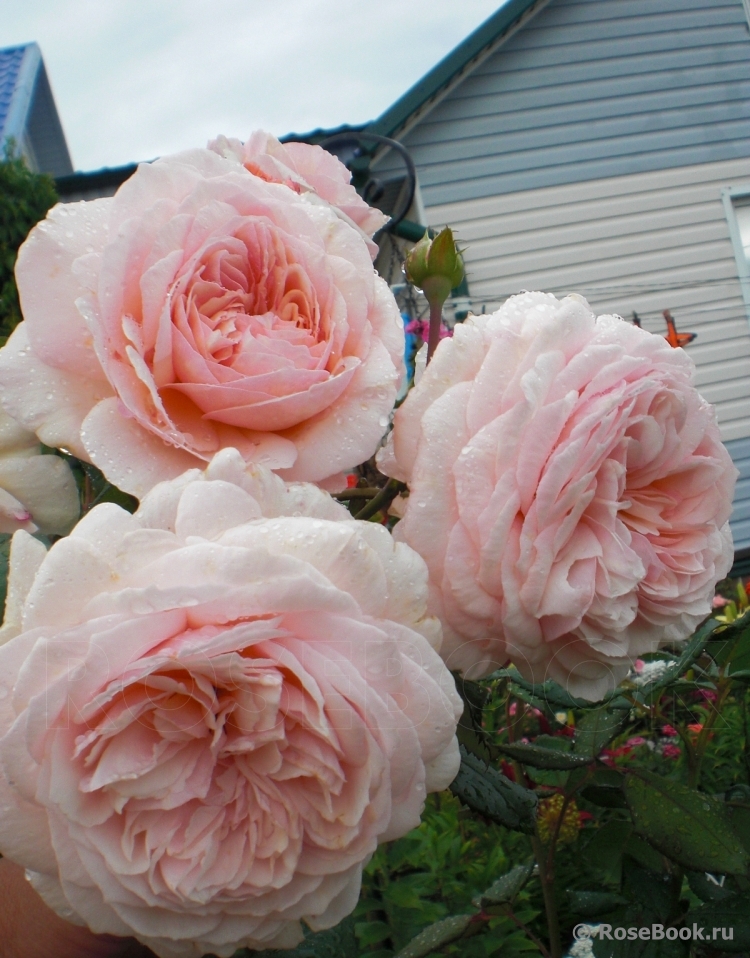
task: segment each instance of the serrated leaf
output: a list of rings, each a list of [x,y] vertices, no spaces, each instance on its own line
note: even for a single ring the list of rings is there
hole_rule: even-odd
[[[708,619],[694,634],[687,644],[678,658],[657,678],[639,688],[638,693],[639,698],[645,699],[660,691],[681,677],[695,662],[699,658],[709,641],[712,634],[723,625],[714,619]],[[725,632],[722,632],[722,638],[728,638]],[[728,628],[734,629],[735,625]]]
[[[528,880],[533,872],[534,862],[524,865],[520,865],[515,867],[495,881],[488,889],[471,901],[481,910],[491,905],[498,905],[512,902]]]
[[[536,768],[562,771],[569,770],[585,766],[591,763],[592,759],[584,756],[576,755],[534,744],[515,743],[496,746],[499,752],[523,764]]]
[[[690,888],[694,894],[704,902],[711,902],[720,901],[733,896],[734,890],[713,880],[704,872],[687,871],[686,875]]]
[[[660,852],[687,868],[715,873],[742,874],[747,870],[748,856],[732,826],[726,806],[708,796],[679,783],[666,779],[644,770],[628,774],[625,787],[625,793],[633,818],[635,830]]]
[[[457,727],[457,737],[460,744],[465,746],[467,750],[489,764],[498,757],[492,741],[490,737],[482,727],[483,709],[489,699],[489,690],[475,682],[464,679],[460,673],[452,673],[456,683],[456,687],[464,703],[464,708]]]
[[[535,793],[518,785],[467,751],[464,746],[460,746],[461,762],[459,772],[450,787],[451,792],[466,805],[495,822],[511,829],[532,834],[535,827],[537,797]]]
[[[434,951],[460,938],[464,933],[475,915],[469,914],[451,916],[427,927],[397,954],[395,958],[425,958]]]
[[[744,895],[737,895],[722,900],[708,903],[688,912],[685,921],[703,928],[705,937],[706,931],[710,931],[713,947],[720,952],[740,953],[747,954],[750,949],[750,898]],[[725,929],[728,934],[731,929],[733,936],[731,940],[726,940],[720,930],[717,938],[713,938],[713,928]]]
[[[523,678],[515,668],[497,670],[490,675],[488,679],[496,679],[505,678],[510,679],[513,684],[546,704],[553,711],[566,710],[574,708],[592,708],[592,703],[584,699],[574,697],[561,686],[552,680],[535,684]]]
[[[306,939],[294,949],[281,951],[271,949],[260,951],[249,951],[245,949],[235,954],[234,958],[241,956],[245,958],[278,958],[282,955],[286,958],[359,958],[360,952],[354,932],[355,923],[352,916],[348,916],[338,926],[319,932],[313,932],[306,928]]]
[[[604,706],[600,708],[587,711],[577,724],[573,748],[573,754],[587,756],[591,759],[596,758],[607,744],[622,730],[628,719],[627,713]]]

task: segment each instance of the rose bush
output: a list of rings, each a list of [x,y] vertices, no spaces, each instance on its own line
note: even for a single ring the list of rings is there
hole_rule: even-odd
[[[352,220],[365,204],[342,195],[347,170],[333,157],[305,164],[306,152],[294,151],[295,163],[323,193],[253,174],[233,155],[224,157],[211,150],[196,150],[142,165],[113,197],[54,207],[21,248],[16,272],[24,319],[0,354],[0,404],[47,445],[64,448],[97,465],[111,482],[139,498],[155,484],[206,462],[221,448],[237,447],[245,459],[264,462],[288,479],[323,482],[370,457],[381,440],[403,371],[403,325],[388,286],[374,272],[365,236]],[[322,193],[341,203],[341,211],[324,200]]]
[[[529,293],[512,297],[493,315],[471,317],[440,345],[431,364],[397,412],[389,445],[380,455],[381,470],[408,483],[410,492],[395,535],[421,553],[430,568],[431,609],[442,621],[446,662],[470,676],[484,675],[511,659],[525,676],[538,682],[552,677],[578,695],[596,700],[624,676],[635,658],[664,644],[685,639],[710,611],[714,585],[732,566],[732,545],[728,525],[736,471],[720,439],[713,411],[692,386],[694,365],[685,352],[613,316],[595,317],[582,298]]]
[[[67,463],[60,456],[43,454],[37,438],[0,410],[0,533],[8,533],[23,529],[30,532],[38,531],[51,534],[63,534],[68,532],[79,516],[79,500],[75,481]]]
[[[351,520],[344,509],[311,484],[288,485],[260,466],[248,470],[236,450],[224,450],[203,474],[195,470],[153,489],[133,516],[111,504],[98,506],[49,551],[22,531],[13,538],[9,599],[0,654],[0,851],[28,869],[34,887],[57,913],[99,932],[136,936],[162,956],[231,955],[237,947],[293,947],[301,938],[300,919],[314,929],[332,926],[353,909],[363,867],[380,841],[400,836],[418,824],[426,792],[446,788],[459,767],[455,730],[461,707],[451,677],[439,657],[440,625],[426,614],[427,572],[421,559],[380,526]]]

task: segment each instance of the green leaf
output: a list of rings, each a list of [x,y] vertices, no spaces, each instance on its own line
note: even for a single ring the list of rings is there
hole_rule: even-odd
[[[457,739],[470,752],[488,764],[497,758],[497,752],[491,739],[482,726],[483,710],[490,696],[489,690],[475,682],[467,680],[459,673],[452,673],[456,683],[456,687],[464,702],[464,709],[457,728]]]
[[[627,899],[615,893],[595,891],[570,890],[568,894],[571,908],[576,915],[585,918],[590,918],[610,912],[619,906],[627,903]]]
[[[665,688],[681,677],[695,662],[701,655],[714,632],[722,627],[722,623],[710,618],[696,631],[683,650],[679,657],[669,665],[661,675],[638,689],[638,698],[646,699]],[[722,637],[729,637],[723,632]],[[734,629],[735,625],[728,628]]]
[[[425,958],[436,950],[462,937],[474,917],[471,913],[451,916],[427,927],[397,954],[395,958]]]
[[[508,828],[532,834],[535,827],[537,797],[535,793],[518,785],[467,751],[464,746],[460,746],[461,756],[461,764],[458,775],[450,787],[451,792],[463,803],[493,821]]]
[[[520,865],[515,867],[495,881],[491,886],[480,895],[473,899],[472,903],[482,911],[492,905],[498,905],[512,902],[531,876],[534,868],[534,862],[524,865]]]
[[[635,833],[631,833],[627,839],[624,848],[624,854],[628,855],[650,872],[656,874],[664,874],[671,867],[664,856],[645,840]]]
[[[306,928],[306,939],[294,949],[281,951],[271,949],[260,951],[252,951],[245,949],[236,952],[233,958],[280,958],[283,954],[283,958],[359,958],[360,952],[354,932],[355,923],[352,916],[348,916],[338,925],[325,931],[313,932]]]
[[[750,611],[746,613],[725,629],[714,634],[707,650],[718,665],[725,666],[730,662],[729,673],[750,669]]]
[[[588,801],[597,806],[611,809],[628,807],[622,787],[614,787],[607,785],[590,784],[581,789],[581,796]]]
[[[704,938],[708,930],[714,948],[720,952],[741,953],[747,954],[750,949],[750,898],[738,895],[719,901],[711,902],[688,912],[685,920],[690,926],[694,923],[703,929]],[[724,928],[728,934],[731,928],[733,935],[732,940],[725,940],[718,929]],[[714,938],[714,927],[718,937]]]
[[[745,851],[750,853],[750,808],[742,806],[735,806],[729,805],[728,808],[730,820],[733,828],[740,840]]]
[[[360,945],[364,947],[379,943],[390,937],[391,933],[390,925],[382,921],[371,921],[369,922],[358,922],[355,926],[355,933]]]
[[[619,884],[621,876],[623,849],[632,831],[632,826],[630,822],[624,820],[612,819],[596,831],[593,837],[583,848],[582,855],[584,862],[600,876],[605,882]]]
[[[573,748],[573,754],[586,756],[591,759],[596,758],[607,744],[622,730],[628,719],[627,713],[604,706],[600,708],[587,711],[577,725]]]
[[[686,876],[690,887],[694,894],[704,902],[709,902],[720,901],[733,896],[734,892],[731,888],[721,885],[707,877],[707,873],[701,872],[687,871]]]
[[[389,903],[401,908],[408,908],[417,909],[421,908],[423,903],[417,888],[407,882],[403,877],[398,880],[390,882],[383,891],[383,896]]]
[[[716,873],[742,874],[747,870],[748,856],[732,826],[726,806],[702,793],[644,770],[628,774],[625,793],[633,818],[635,830],[655,848],[671,859],[688,868]]]
[[[590,764],[592,759],[588,757],[569,753],[535,744],[514,743],[496,746],[499,752],[523,764],[536,768],[556,770],[568,770],[578,768]]]
[[[515,668],[496,670],[487,678],[492,680],[503,678],[510,679],[512,683],[546,704],[553,711],[566,710],[576,708],[592,708],[592,703],[584,699],[574,697],[561,686],[552,680],[537,684],[530,682],[523,678]]]

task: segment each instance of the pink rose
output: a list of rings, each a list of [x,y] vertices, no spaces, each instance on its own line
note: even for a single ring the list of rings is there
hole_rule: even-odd
[[[78,493],[75,480],[66,461],[57,455],[43,454],[37,438],[0,410],[0,533],[11,533],[21,529],[31,532],[38,531],[49,534],[66,534],[78,518],[80,510]]]
[[[16,275],[25,319],[0,353],[0,403],[48,445],[63,447],[98,466],[115,485],[139,497],[158,482],[205,463],[220,449],[234,445],[247,461],[261,461],[293,480],[324,481],[370,457],[382,437],[403,370],[403,325],[390,289],[374,272],[363,234],[314,193],[299,193],[280,183],[268,182],[210,150],[196,150],[140,166],[114,197],[54,207],[21,248]]]
[[[713,411],[692,386],[694,365],[686,353],[614,316],[595,317],[582,298],[529,293],[510,298],[494,315],[472,317],[439,345],[432,363],[396,413],[391,443],[380,457],[383,471],[409,483],[410,493],[396,535],[423,555],[431,572],[431,608],[443,621],[447,663],[471,676],[487,674],[510,658],[529,680],[555,679],[577,695],[596,700],[626,675],[634,658],[686,637],[710,611],[714,585],[732,565],[732,544],[728,524],[736,471],[720,439]]]
[[[319,146],[294,142],[283,143],[264,131],[255,131],[244,144],[237,139],[220,136],[209,144],[209,148],[227,158],[234,158],[252,173],[269,182],[283,183],[299,193],[312,192],[327,202],[337,211],[359,227],[368,239],[389,220],[381,211],[368,205],[358,194],[350,182],[351,175],[344,165],[333,155]],[[373,245],[373,256],[377,251],[377,246]]]
[[[162,956],[231,955],[237,946],[291,948],[301,939],[301,919],[315,930],[335,925],[357,902],[361,871],[379,842],[399,837],[418,824],[426,792],[447,787],[459,767],[455,729],[461,706],[450,675],[437,654],[441,626],[426,614],[427,572],[421,559],[379,525],[355,521],[316,486],[285,484],[260,466],[248,471],[236,450],[224,450],[202,475],[196,470],[152,490],[133,517],[112,504],[98,506],[48,552],[25,532],[15,533],[12,550],[11,598],[0,656],[0,852],[28,869],[32,884],[55,911],[98,932],[135,936]]]

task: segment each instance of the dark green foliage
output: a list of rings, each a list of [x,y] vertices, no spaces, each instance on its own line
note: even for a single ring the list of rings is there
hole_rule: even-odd
[[[467,806],[498,824],[523,832],[533,832],[534,826],[537,798],[533,792],[516,784],[472,754],[462,744],[461,749],[461,767],[457,776],[451,786],[451,791]]]
[[[481,958],[493,954],[513,956],[527,952],[539,954],[536,948],[506,914],[506,906],[481,901],[483,894],[498,893],[498,880],[513,870],[513,865],[528,854],[528,839],[476,818],[447,792],[429,797],[421,825],[402,839],[379,848],[365,872],[362,893],[356,913],[361,958],[393,958],[427,927],[451,915],[476,914],[481,904],[485,905],[486,920],[476,921],[468,931],[468,936],[442,946],[438,953],[466,958]],[[517,870],[509,877],[513,914],[523,922],[535,921],[539,909],[532,904],[523,882],[529,867],[524,863],[521,876]]]
[[[135,497],[123,492],[106,480],[100,470],[91,464],[45,447],[45,451],[63,456],[69,463],[78,488],[82,514],[84,515],[95,506],[105,502],[114,503],[132,514],[138,506],[138,501]]]
[[[0,346],[4,343],[21,318],[19,299],[14,277],[14,269],[18,249],[34,225],[45,217],[46,213],[58,201],[54,183],[50,176],[31,172],[20,157],[9,155],[0,165]]]
[[[359,950],[354,932],[354,918],[350,916],[334,928],[315,933],[308,931],[304,941],[296,948],[292,950],[276,950],[252,951],[243,948],[236,952],[233,958],[358,958]]]
[[[628,777],[625,792],[632,814],[636,831],[654,847],[673,860],[691,869],[728,874],[743,874],[747,869],[748,857],[732,825],[726,805],[705,794],[681,784],[640,769]]]
[[[11,535],[6,533],[0,535],[0,609],[4,610],[7,591],[7,586],[9,566],[9,559]]]

